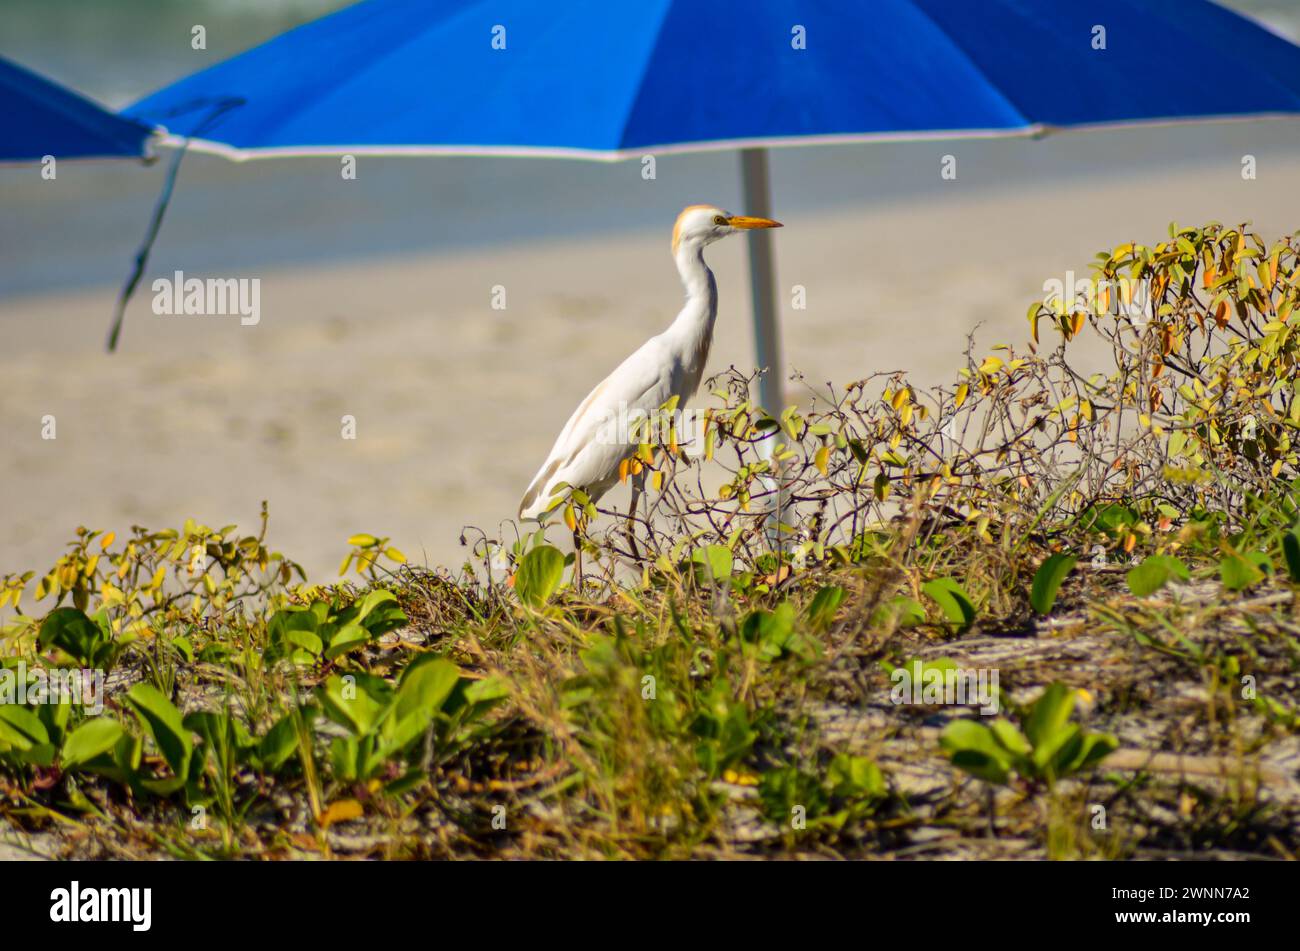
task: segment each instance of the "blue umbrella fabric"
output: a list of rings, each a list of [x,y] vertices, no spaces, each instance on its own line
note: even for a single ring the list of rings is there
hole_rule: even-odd
[[[1300,113],[1300,49],[1261,26],[1207,0],[607,0],[438,0],[365,0],[166,87],[129,108],[129,115],[164,126],[187,146],[235,157],[321,154],[489,154],[610,159],[709,149],[740,149],[746,212],[769,215],[766,147],[936,137],[1036,135],[1058,128]],[[781,353],[770,236],[765,230],[749,235],[757,365],[769,370],[760,380],[760,405],[774,411],[783,406]]]
[[[530,0],[368,0],[298,28],[155,93],[127,110],[131,115],[189,137],[214,111],[223,113],[192,146],[228,152],[232,157],[319,152],[548,155],[615,159],[655,152],[903,138],[1036,134],[1056,128],[1300,112],[1300,49],[1253,22],[1206,0],[801,0],[638,0],[634,3],[582,0],[547,5]]]
[[[68,89],[0,57],[0,101],[4,109],[0,117],[0,162],[38,161],[48,154],[60,159],[109,158],[147,158],[152,128],[138,121],[122,117]]]

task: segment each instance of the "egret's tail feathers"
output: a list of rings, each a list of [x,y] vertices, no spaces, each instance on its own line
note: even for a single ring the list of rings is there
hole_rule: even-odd
[[[522,520],[535,520],[546,511],[550,501],[550,496],[546,491],[551,482],[552,478],[561,465],[561,460],[556,459],[549,461],[536,476],[528,488],[520,504],[518,517]]]

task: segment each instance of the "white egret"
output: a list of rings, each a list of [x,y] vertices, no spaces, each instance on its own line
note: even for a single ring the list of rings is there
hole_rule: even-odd
[[[718,304],[717,284],[703,257],[704,248],[715,241],[743,230],[781,227],[781,223],[762,217],[736,216],[711,205],[690,205],[679,214],[673,230],[672,253],[686,292],[686,302],[668,329],[647,341],[589,393],[569,419],[521,501],[519,513],[521,519],[540,519],[565,485],[582,489],[594,503],[619,481],[620,465],[636,451],[636,443],[610,426],[610,421],[638,417],[654,419],[658,410],[674,396],[680,406],[695,395],[703,375],[712,340]],[[629,523],[634,518],[642,484],[640,478],[633,481]]]

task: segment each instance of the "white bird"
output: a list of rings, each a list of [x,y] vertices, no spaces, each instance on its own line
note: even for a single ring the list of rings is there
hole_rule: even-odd
[[[742,230],[781,227],[781,223],[762,217],[735,216],[712,205],[691,205],[680,213],[673,228],[672,253],[686,292],[686,303],[668,329],[647,341],[589,393],[569,419],[521,501],[519,513],[521,519],[537,519],[551,508],[555,496],[564,494],[564,485],[582,489],[594,503],[619,481],[620,465],[636,451],[636,441],[611,437],[610,420],[635,418],[638,412],[653,420],[661,407],[675,396],[680,408],[698,391],[712,340],[718,304],[717,284],[702,255],[706,245]],[[634,479],[628,524],[634,517],[642,483]]]

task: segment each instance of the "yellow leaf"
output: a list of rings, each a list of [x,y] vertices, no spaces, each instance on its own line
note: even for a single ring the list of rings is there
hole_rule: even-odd
[[[568,527],[570,531],[576,531],[576,517],[572,505],[566,505],[564,509],[563,516],[564,523]]]
[[[375,545],[378,540],[375,536],[365,533],[352,535],[346,542],[350,545],[361,547],[369,547]]]
[[[115,539],[115,533],[111,531],[106,533],[101,540],[101,550],[106,551]]]
[[[896,411],[909,402],[910,398],[908,387],[902,387],[893,397],[891,401],[892,406]]]
[[[887,498],[890,488],[890,478],[882,472],[877,474],[873,482],[873,491],[877,500],[882,502]]]
[[[386,549],[385,553],[388,558],[396,563],[403,564],[407,563],[407,559],[403,552],[391,546]]]
[[[964,383],[957,388],[955,399],[955,407],[960,409],[968,397],[969,391],[969,385]]]
[[[363,809],[360,803],[354,799],[347,799],[333,802],[321,813],[317,817],[318,824],[323,828],[327,828],[339,822],[357,818],[363,815]]]
[[[989,356],[984,359],[979,368],[979,373],[986,376],[991,375],[1003,366],[1003,361],[993,356]]]
[[[125,603],[125,595],[119,588],[108,582],[104,582],[101,588],[101,596],[104,608],[110,608],[120,604]]]
[[[816,467],[823,476],[827,474],[828,470],[829,448],[823,445],[816,453],[814,459],[814,463]]]

